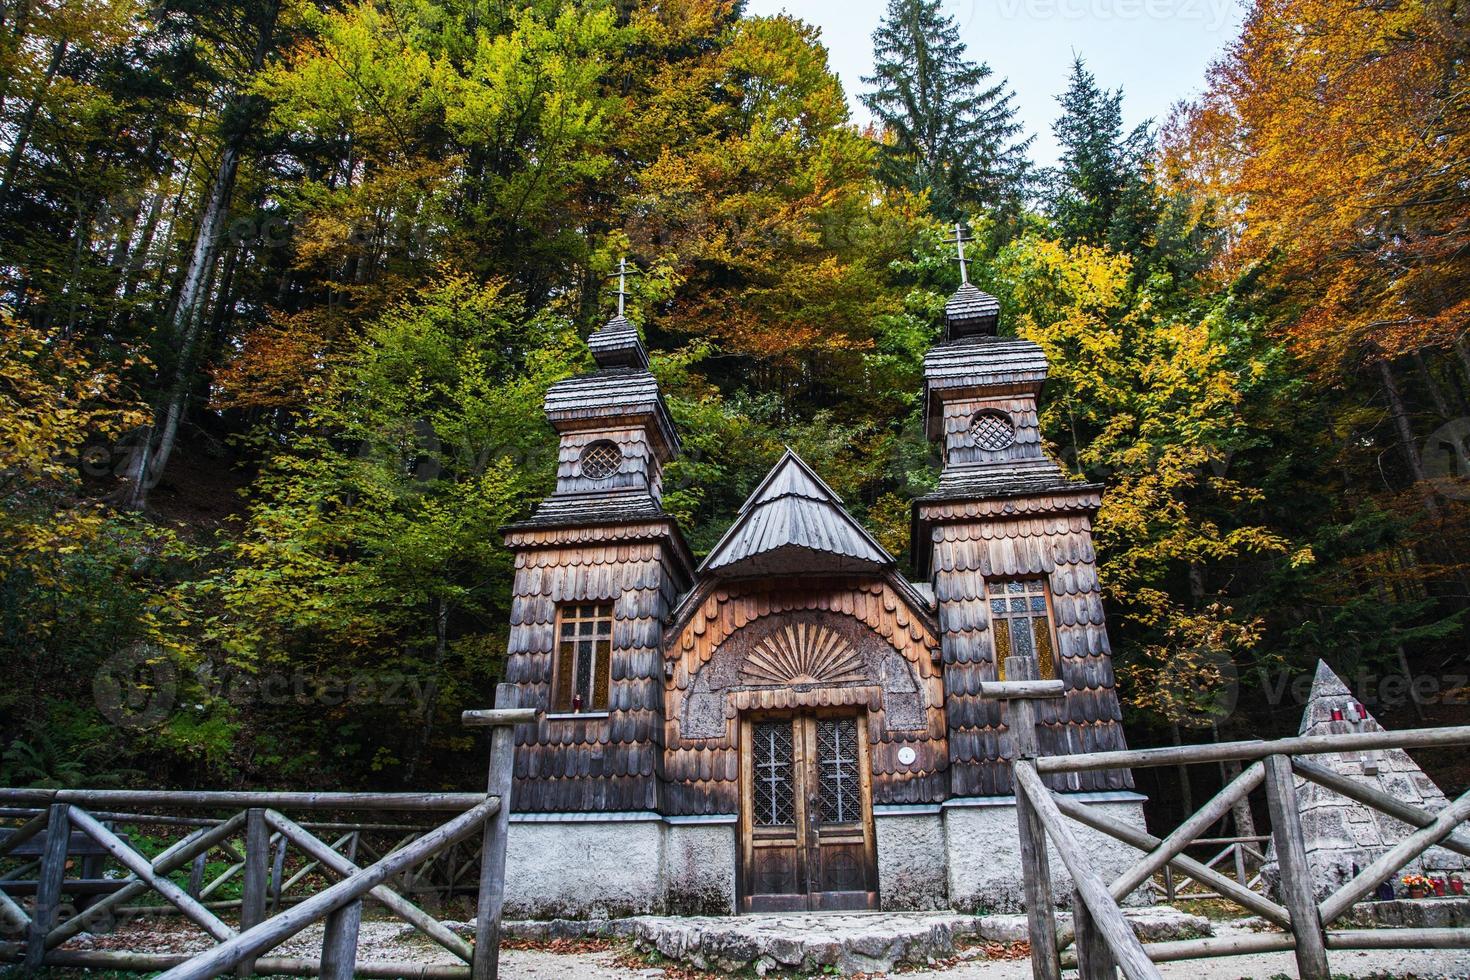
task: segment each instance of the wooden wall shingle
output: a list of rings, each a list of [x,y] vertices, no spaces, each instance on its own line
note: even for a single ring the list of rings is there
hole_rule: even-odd
[[[506,678],[521,687],[521,705],[549,709],[557,609],[560,604],[611,601],[614,618],[607,718],[542,717],[536,724],[517,728],[515,800],[517,809],[531,812],[654,810],[658,809],[663,717],[662,631],[681,578],[670,550],[667,524],[654,523],[595,529],[553,528],[514,531],[506,540],[517,551]]]
[[[973,463],[991,463],[1009,460],[1041,458],[1043,454],[1038,416],[1034,398],[1014,396],[958,399],[944,403],[942,424],[947,466]],[[1014,443],[999,451],[985,451],[974,444],[970,431],[974,415],[981,410],[996,411],[1009,418],[1014,428]]]
[[[1015,752],[998,703],[979,697],[979,682],[997,678],[985,591],[986,579],[1045,575],[1050,586],[1057,646],[1055,653],[1057,675],[1067,686],[1062,703],[1039,702],[1041,750],[1049,755],[1125,748],[1092,542],[1090,515],[1077,509],[1076,498],[1060,497],[998,502],[928,505],[924,517],[937,522],[931,531],[933,580],[939,609],[951,762],[951,786],[955,796],[1009,795],[1013,790],[1007,761]],[[1125,771],[1049,776],[1054,788],[1069,790],[1114,790],[1131,788],[1131,775]]]

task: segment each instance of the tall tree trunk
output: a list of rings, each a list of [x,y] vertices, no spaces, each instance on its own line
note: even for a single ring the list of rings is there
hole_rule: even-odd
[[[1453,345],[1463,371],[1467,385],[1470,385],[1470,342],[1467,342],[1465,335],[1458,336]]]
[[[180,417],[194,380],[196,346],[202,321],[201,299],[207,295],[206,281],[213,268],[238,168],[239,149],[234,140],[224,148],[195,239],[195,243],[171,320],[169,336],[177,358],[173,375],[154,423],[147,432],[124,475],[124,503],[137,510],[146,507],[150,486],[164,471],[176,440]]]
[[[246,130],[239,126],[227,137],[203,210],[170,324],[176,359],[174,372],[152,426],[147,430],[124,472],[122,497],[126,505],[138,510],[146,507],[150,486],[164,471],[175,444],[182,415],[195,381],[198,340],[203,321],[203,302],[208,296],[208,282],[213,272],[228,215]],[[262,19],[249,75],[252,79],[262,67],[272,45],[279,3],[271,3]],[[237,104],[252,98],[244,84],[236,98]]]
[[[1418,722],[1423,723],[1426,718],[1415,684],[1415,677],[1410,666],[1403,644],[1395,638],[1393,643],[1399,667],[1403,675],[1408,688],[1408,699]]]
[[[1422,502],[1425,513],[1436,523],[1443,521],[1443,511],[1437,501],[1434,489],[1427,479],[1408,413],[1390,367],[1386,361],[1379,361],[1379,367],[1390,409],[1400,440],[1404,455]],[[1470,601],[1470,575],[1462,565],[1463,558],[1442,539],[1427,542],[1427,547],[1440,563],[1450,568],[1461,590],[1452,601],[1464,608]],[[1470,623],[1465,629],[1470,632]]]
[[[3,176],[0,180],[0,201],[9,201],[13,184],[29,141],[45,93],[49,90],[51,83],[59,69],[68,49],[68,41],[60,40],[55,43],[51,59],[44,75],[42,85],[33,97],[22,116],[11,152]]]
[[[125,300],[130,299],[135,295],[138,280],[150,254],[161,216],[163,203],[167,196],[160,187],[152,196],[151,202],[136,246],[131,246],[124,270],[122,286],[122,295]]]
[[[137,245],[133,246],[121,274],[120,287],[121,301],[117,306],[116,328],[120,333],[128,330],[135,315],[133,302],[147,262],[153,247],[153,243],[159,224],[166,195],[161,187],[155,191]]]
[[[1232,806],[1231,814],[1235,835],[1245,837],[1257,836],[1256,829],[1249,801],[1249,794],[1238,799]],[[1233,781],[1240,776],[1243,770],[1240,760],[1231,759],[1223,762],[1223,776],[1227,783]],[[1215,730],[1215,741],[1220,741],[1218,729]]]
[[[1187,815],[1194,813],[1189,766],[1180,763],[1176,768],[1180,789],[1180,801],[1183,813]],[[1174,746],[1179,747],[1183,745],[1181,729],[1177,722],[1170,722],[1171,739]]]
[[[224,261],[224,273],[216,290],[210,329],[212,344],[216,346],[223,340],[233,298],[234,280],[240,264],[241,248],[233,246]]]
[[[4,46],[12,50],[18,50],[24,40],[29,13],[29,0],[24,0],[16,5],[15,17],[11,17],[11,3],[0,3],[0,29],[8,29],[11,35]],[[0,116],[3,116],[13,79],[8,74],[0,77]]]
[[[78,214],[74,234],[72,266],[63,294],[69,299],[64,335],[70,337],[75,330],[81,306],[82,280],[84,259],[96,219],[96,212],[90,205],[78,202]]]
[[[424,715],[414,750],[405,769],[405,784],[412,785],[419,765],[427,751],[434,733],[438,688],[438,673],[447,652],[447,637],[451,605],[445,600],[440,598],[433,601],[436,607],[435,623],[436,631],[435,651],[432,673],[428,680],[430,687],[423,707]]]
[[[1442,512],[1428,483],[1408,413],[1390,365],[1386,359],[1380,359],[1377,363],[1392,418],[1397,431],[1402,451],[1417,491],[1421,498],[1425,512],[1437,523],[1442,517]]]
[[[1435,378],[1428,364],[1421,353],[1416,351],[1413,356],[1417,370],[1423,383],[1435,406],[1437,412],[1442,420],[1447,420],[1451,418],[1452,412],[1442,387]]]
[[[133,238],[138,228],[138,221],[142,214],[145,200],[147,183],[136,195],[121,222],[116,242],[108,261],[109,267],[120,272],[127,267]],[[160,128],[155,128],[150,135],[149,143],[144,153],[144,160],[151,160],[157,151],[163,134]],[[158,176],[150,173],[150,177]]]

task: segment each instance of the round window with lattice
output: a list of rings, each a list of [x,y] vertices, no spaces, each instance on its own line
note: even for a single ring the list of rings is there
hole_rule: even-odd
[[[604,480],[614,475],[620,468],[623,458],[621,450],[613,441],[600,440],[587,445],[580,456],[580,472],[583,477],[593,480]]]
[[[1012,445],[1015,440],[1014,426],[1009,416],[1001,412],[990,410],[976,412],[971,421],[970,432],[975,446],[981,450],[993,452],[1004,450]]]

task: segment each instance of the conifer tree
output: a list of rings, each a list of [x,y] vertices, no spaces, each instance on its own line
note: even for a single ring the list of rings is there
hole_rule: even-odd
[[[1050,210],[1062,240],[1069,244],[1106,245],[1137,258],[1144,249],[1157,217],[1145,170],[1153,143],[1147,122],[1126,133],[1122,118],[1123,90],[1104,91],[1079,56],[1073,62],[1067,90],[1058,99],[1063,112],[1052,127],[1061,149],[1059,166],[1050,172],[1047,179]]]
[[[861,97],[887,135],[880,158],[880,173],[891,185],[930,192],[931,208],[940,218],[955,219],[968,207],[1003,208],[1020,200],[1029,167],[1027,152],[1032,138],[1019,139],[1023,127],[1015,118],[1014,94],[1004,79],[991,83],[992,70],[986,63],[969,61],[954,18],[942,14],[938,0],[890,0],[884,19],[873,35],[875,74],[862,80],[874,89]]]

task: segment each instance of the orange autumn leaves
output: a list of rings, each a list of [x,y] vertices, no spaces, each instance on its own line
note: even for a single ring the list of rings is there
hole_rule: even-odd
[[[1207,95],[1178,114],[1166,135],[1164,171],[1184,187],[1210,195],[1232,237],[1221,271],[1230,276],[1262,263],[1302,312],[1287,332],[1294,349],[1322,374],[1339,375],[1366,361],[1451,345],[1464,332],[1470,299],[1470,86],[1460,68],[1470,47],[1470,31],[1456,3],[1433,0],[1348,5],[1337,0],[1258,0],[1239,41],[1212,71]]]

